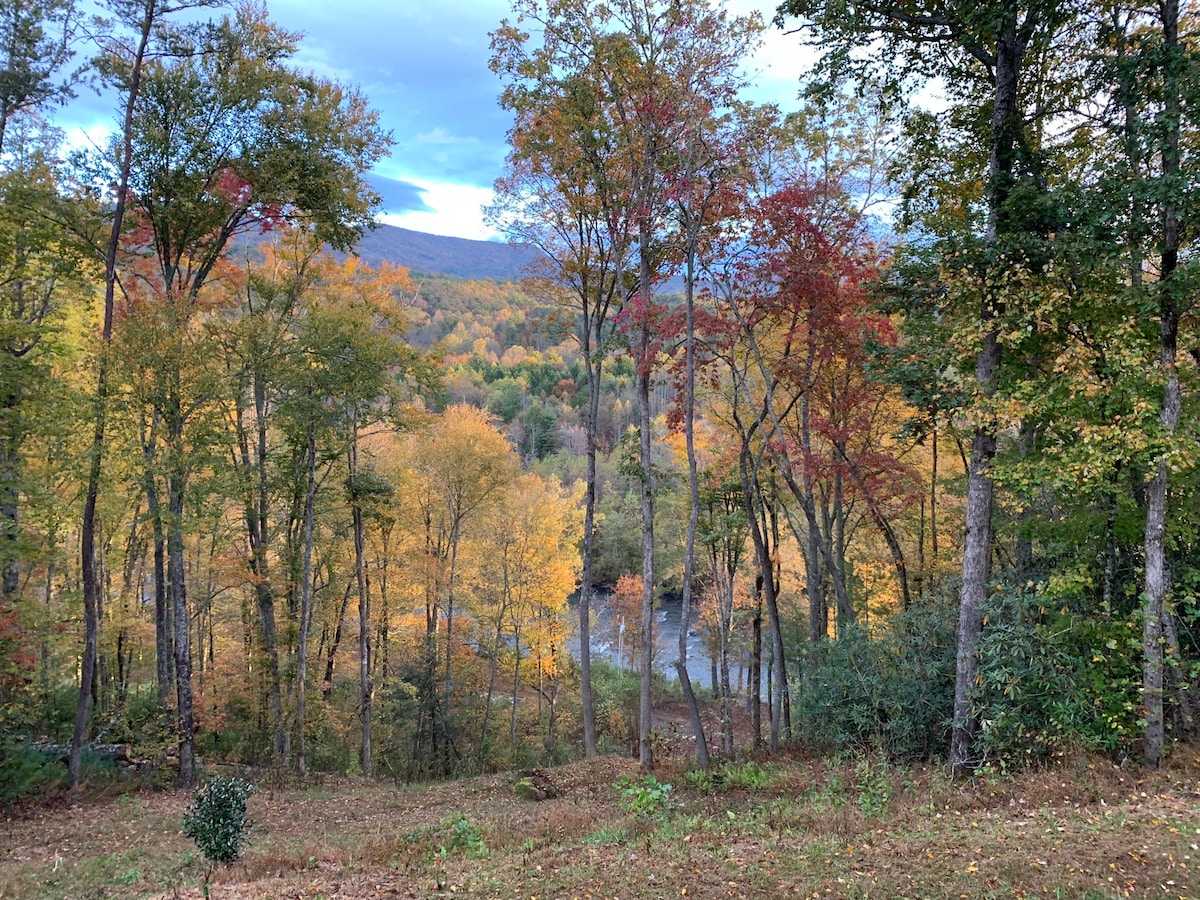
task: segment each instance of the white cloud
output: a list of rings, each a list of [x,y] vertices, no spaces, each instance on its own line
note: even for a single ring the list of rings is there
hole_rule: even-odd
[[[114,132],[114,127],[111,122],[103,121],[86,126],[78,125],[70,125],[63,128],[64,149],[69,152],[80,150],[88,150],[100,148],[107,144]]]
[[[432,211],[416,211],[395,215],[390,214],[379,217],[387,224],[432,234],[481,240],[497,239],[498,233],[484,222],[482,208],[493,200],[492,190],[473,186],[433,182],[406,177],[406,181],[411,182],[421,189],[424,201]]]
[[[461,137],[453,134],[439,125],[430,131],[418,135],[413,139],[419,143],[441,145],[479,144],[479,138],[473,136]]]

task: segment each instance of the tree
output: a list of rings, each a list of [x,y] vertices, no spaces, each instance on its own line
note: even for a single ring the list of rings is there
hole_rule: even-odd
[[[243,277],[226,281],[231,293],[242,302],[229,312],[231,320],[218,336],[225,367],[227,420],[233,425],[229,451],[238,486],[247,545],[246,563],[255,596],[265,665],[255,666],[266,673],[274,762],[283,763],[285,754],[285,728],[275,605],[279,586],[272,576],[272,551],[279,525],[273,521],[276,450],[272,440],[279,431],[273,427],[281,394],[286,390],[287,362],[294,353],[304,294],[313,286],[310,266],[316,248],[298,232],[291,241],[264,245],[262,265],[248,265]]]
[[[78,257],[59,223],[58,175],[55,169],[57,133],[40,117],[69,96],[80,73],[65,71],[74,53],[71,46],[78,13],[70,0],[24,3],[12,1],[0,5],[0,159],[4,160],[0,186],[6,216],[0,241],[4,288],[0,318],[4,330],[0,382],[0,513],[0,591],[7,606],[16,588],[16,559],[13,549],[18,541],[21,443],[28,425],[20,408],[40,368],[37,358],[46,322]]]
[[[497,202],[490,214],[513,237],[536,245],[551,263],[544,279],[550,289],[561,288],[578,314],[576,334],[582,354],[587,391],[584,425],[586,462],[581,574],[579,592],[581,682],[585,754],[595,756],[596,738],[591,676],[591,621],[596,545],[597,441],[604,362],[610,351],[611,313],[618,311],[631,290],[632,222],[624,160],[612,153],[614,126],[597,89],[601,73],[585,38],[587,5],[544,5],[537,1],[515,4],[516,23],[505,22],[493,35],[492,69],[507,80],[500,104],[515,114],[507,174],[496,183]],[[527,45],[531,35],[520,28],[527,19],[542,28],[541,46],[531,50]]]
[[[577,562],[574,546],[578,536],[577,495],[533,474],[524,474],[503,488],[503,495],[489,513],[489,524],[474,550],[479,557],[476,615],[494,629],[490,654],[488,687],[479,736],[479,754],[481,761],[488,744],[488,730],[505,630],[512,634],[513,675],[511,701],[510,738],[515,751],[517,712],[521,679],[522,643],[537,656],[540,668],[547,657],[562,653],[560,632],[554,626],[560,623],[576,578]]]
[[[247,5],[232,16],[189,31],[153,32],[158,8],[151,6],[143,28],[142,48],[128,79],[128,104],[121,159],[129,161],[127,194],[139,221],[124,246],[149,264],[126,272],[150,291],[170,349],[153,404],[161,425],[160,442],[167,506],[167,584],[174,617],[175,665],[181,784],[194,779],[194,758],[188,610],[184,574],[182,522],[190,470],[187,441],[189,423],[213,395],[206,390],[187,398],[180,369],[184,336],[204,314],[202,291],[234,235],[271,227],[276,220],[301,220],[320,239],[344,248],[368,224],[372,198],[360,178],[387,144],[363,98],[334,84],[295,72],[286,65],[297,40],[268,22],[262,9]],[[190,46],[197,51],[184,56],[144,58],[153,37],[169,47]]]
[[[554,236],[560,275],[582,300],[586,323],[585,358],[614,298],[625,300],[623,314],[634,360],[639,400],[643,571],[643,618],[649,620],[654,594],[653,480],[650,476],[650,385],[663,335],[657,334],[653,285],[666,271],[661,232],[668,193],[667,168],[679,159],[670,152],[684,133],[699,134],[707,127],[701,123],[730,101],[737,79],[735,70],[755,28],[749,20],[733,19],[701,2],[595,4],[583,1],[565,3],[529,3],[518,7],[519,20],[494,34],[493,68],[514,78],[503,102],[519,114],[512,133],[514,177],[501,183],[502,193],[525,200],[522,219],[554,223],[543,232]],[[640,726],[643,764],[650,763],[650,660],[643,654]],[[581,611],[586,618],[590,591],[592,520],[585,521],[584,582]],[[542,28],[542,46],[531,52],[525,46],[531,36],[518,28],[523,21],[534,21]],[[585,723],[589,716],[589,651],[584,649]],[[600,370],[589,365],[589,385],[598,391]],[[597,401],[589,404],[589,427],[594,433]],[[585,649],[589,625],[581,618]],[[589,463],[589,484],[594,480],[594,465]],[[594,508],[593,488],[586,502]]]
[[[736,92],[742,85],[732,77],[729,67],[748,52],[759,26],[758,19],[739,20],[728,30],[719,18],[706,23],[721,29],[712,33],[697,29],[691,58],[696,64],[694,72],[681,72],[679,107],[683,121],[675,153],[669,157],[666,175],[666,193],[671,203],[674,232],[668,240],[675,245],[683,273],[684,291],[683,364],[681,410],[686,452],[690,510],[685,544],[679,653],[675,666],[690,711],[697,752],[697,764],[706,768],[710,763],[698,705],[687,670],[687,651],[696,569],[696,544],[701,505],[695,429],[698,358],[697,285],[701,254],[719,241],[718,229],[737,207],[737,183],[744,179],[744,159],[740,151],[746,136],[742,109],[736,105]]]
[[[977,131],[980,155],[987,163],[983,175],[983,221],[972,223],[979,231],[981,271],[998,274],[1007,267],[1023,222],[1009,201],[1023,180],[1036,190],[1037,160],[1026,137],[1037,116],[1026,115],[1027,60],[1050,45],[1055,32],[1075,13],[1074,5],[1041,0],[1029,3],[1007,2],[986,7],[953,2],[935,7],[922,3],[836,4],[813,0],[790,0],[780,6],[779,18],[798,15],[819,32],[827,48],[826,61],[834,71],[865,67],[854,56],[854,50],[876,43],[889,78],[901,82],[904,69],[925,76],[939,74],[958,96],[989,105],[990,115]],[[1003,280],[982,275],[976,317],[981,338],[975,357],[974,380],[980,416],[973,443],[968,483],[967,530],[963,559],[951,766],[959,774],[973,765],[971,746],[978,724],[970,700],[978,669],[977,645],[981,634],[992,541],[993,482],[989,469],[996,451],[996,423],[986,410],[996,391],[1002,357],[1000,334],[1011,297],[1002,289]]]
[[[714,692],[721,700],[721,749],[728,757],[734,754],[733,711],[734,700],[730,678],[730,651],[737,597],[737,583],[748,534],[748,529],[742,502],[741,483],[729,459],[725,458],[704,471],[704,485],[700,493],[702,513],[698,526],[697,536],[706,550],[710,591],[715,601],[716,650]]]
[[[448,407],[423,439],[415,442],[410,463],[417,481],[415,502],[422,540],[425,571],[426,636],[423,723],[431,754],[437,755],[440,747],[444,769],[449,772],[455,617],[460,575],[460,552],[468,531],[478,526],[516,476],[519,463],[511,446],[490,422],[486,413],[474,407],[456,405]],[[441,659],[438,635],[445,619],[445,657],[439,686],[437,668]]]
[[[371,588],[365,555],[367,521],[383,523],[394,486],[379,472],[363,447],[363,433],[376,428],[394,428],[403,422],[402,385],[409,381],[419,383],[420,360],[401,340],[406,327],[402,301],[412,294],[412,285],[405,270],[386,266],[377,272],[351,258],[340,264],[329,261],[322,269],[318,286],[321,307],[310,306],[303,342],[310,382],[308,401],[321,403],[346,464],[345,496],[349,504],[354,557],[354,584],[359,610],[360,760],[364,774],[372,774],[372,720],[373,680]],[[307,425],[310,447],[315,426],[311,419]],[[307,415],[319,415],[318,409],[310,408]]]
[[[1180,37],[1181,14],[1177,0],[1165,0],[1144,13],[1119,24],[1114,44],[1120,48],[1133,38],[1132,61],[1118,61],[1116,96],[1122,100],[1124,120],[1120,125],[1131,173],[1150,168],[1148,183],[1131,185],[1133,208],[1124,212],[1129,221],[1135,286],[1141,286],[1143,259],[1156,256],[1154,293],[1157,299],[1158,341],[1157,373],[1162,382],[1162,397],[1159,407],[1158,437],[1168,449],[1176,438],[1182,402],[1178,355],[1179,332],[1183,317],[1194,305],[1187,283],[1194,275],[1194,265],[1184,253],[1186,235],[1194,224],[1194,212],[1180,200],[1191,192],[1184,182],[1183,133],[1194,121],[1184,112],[1195,105],[1185,101],[1196,98],[1196,50]],[[1156,770],[1162,766],[1165,740],[1164,697],[1164,645],[1177,651],[1179,641],[1168,638],[1173,629],[1173,613],[1168,602],[1170,574],[1165,548],[1171,449],[1157,453],[1146,489],[1146,514],[1143,546],[1145,559],[1143,601],[1143,707],[1146,720],[1142,758],[1147,769]],[[1152,249],[1142,246],[1138,219],[1154,211],[1160,216]],[[1145,145],[1139,146],[1141,134],[1150,135]],[[1119,33],[1121,27],[1134,32]]]
[[[100,67],[123,93],[123,117],[116,155],[115,195],[112,199],[111,218],[103,244],[96,247],[104,262],[104,299],[100,340],[96,370],[96,390],[87,487],[80,530],[80,567],[84,612],[84,649],[81,662],[81,684],[76,709],[69,764],[69,780],[73,787],[78,785],[81,771],[83,742],[88,720],[91,682],[94,676],[99,627],[99,585],[96,569],[96,510],[104,453],[109,385],[108,380],[109,355],[112,338],[114,308],[118,282],[117,260],[125,224],[125,215],[133,163],[133,121],[140,90],[143,69],[151,43],[151,36],[160,19],[171,8],[157,0],[147,0],[140,4],[132,2],[118,4],[114,10],[121,20],[121,25],[135,36],[132,50],[114,37],[103,46]]]
[[[6,0],[0,8],[0,150],[7,151],[8,128],[16,118],[44,111],[71,98],[74,86],[82,74],[81,70],[66,71],[74,55],[73,45],[79,17],[74,0],[41,0],[32,3],[25,0]]]

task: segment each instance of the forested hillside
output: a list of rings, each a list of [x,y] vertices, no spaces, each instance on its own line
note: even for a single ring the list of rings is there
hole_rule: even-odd
[[[367,96],[295,67],[296,41],[252,4],[198,22],[155,0],[110,4],[110,19],[72,59],[79,13],[69,0],[2,4],[0,122],[0,799],[22,796],[57,778],[60,751],[75,785],[112,744],[190,786],[204,761],[420,780],[630,750],[648,767],[666,738],[654,710],[668,669],[689,715],[688,751],[702,768],[751,748],[868,751],[886,760],[947,761],[955,773],[1029,767],[1081,749],[1156,768],[1194,734],[1200,672],[1195,384],[1198,55],[1195,9],[1164,3],[847,4],[789,0],[779,20],[825,50],[792,110],[746,102],[744,62],[766,26],[701,0],[665,3],[518,0],[491,39],[500,106],[513,116],[508,157],[488,215],[536,264],[524,277],[466,278],[394,265],[384,244],[361,243],[377,202],[363,178],[390,146]],[[68,152],[53,116],[81,78],[101,79],[120,104],[109,144]]]
[[[529,247],[492,241],[482,241],[426,234],[385,224],[379,224],[363,234],[355,245],[354,252],[367,263],[376,267],[385,262],[403,266],[418,274],[434,273],[469,279],[515,281],[523,279],[537,258],[536,251]]]

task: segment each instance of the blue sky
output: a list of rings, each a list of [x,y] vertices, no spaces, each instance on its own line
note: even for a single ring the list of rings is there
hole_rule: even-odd
[[[270,17],[284,28],[304,33],[296,61],[300,67],[360,88],[396,141],[390,156],[377,166],[371,182],[384,199],[385,222],[429,233],[483,239],[496,237],[484,223],[480,207],[491,199],[491,186],[503,169],[509,116],[496,104],[501,84],[488,67],[490,33],[510,12],[508,0],[267,0]],[[764,47],[749,64],[755,86],[747,97],[760,102],[775,101],[785,109],[793,106],[806,56],[798,38],[771,30],[766,34]],[[112,114],[109,104],[93,97],[78,100],[62,121],[83,127],[94,140],[111,128]],[[769,20],[775,3],[734,0],[727,7],[737,14],[758,10]]]

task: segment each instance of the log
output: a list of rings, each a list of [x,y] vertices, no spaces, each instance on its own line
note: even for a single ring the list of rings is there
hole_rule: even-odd
[[[127,764],[131,762],[128,744],[84,744],[84,755],[119,764]],[[39,742],[32,745],[33,749],[65,764],[69,761],[71,745],[45,742]]]

